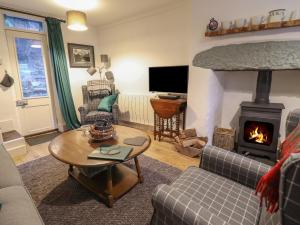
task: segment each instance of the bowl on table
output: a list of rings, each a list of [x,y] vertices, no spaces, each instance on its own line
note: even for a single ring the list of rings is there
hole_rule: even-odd
[[[106,120],[101,120],[96,123],[90,126],[90,131],[89,129],[90,137],[94,140],[100,141],[107,140],[114,137],[115,133],[114,127],[113,127],[111,122]]]

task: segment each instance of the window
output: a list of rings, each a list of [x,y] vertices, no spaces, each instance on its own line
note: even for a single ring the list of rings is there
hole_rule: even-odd
[[[42,32],[44,31],[43,26],[43,22],[39,21],[22,18],[5,15],[4,16],[4,23],[7,28],[11,28],[25,30],[40,32]]]
[[[39,40],[20,38],[15,38],[16,45],[18,64],[20,77],[22,88],[22,94],[24,98],[33,98],[44,97],[48,96],[47,88],[47,84],[45,72],[45,66],[43,60],[43,56],[42,49],[43,43]]]

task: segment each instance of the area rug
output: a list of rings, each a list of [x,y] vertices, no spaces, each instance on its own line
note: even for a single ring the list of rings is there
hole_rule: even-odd
[[[89,192],[67,174],[68,166],[49,156],[18,166],[25,184],[31,194],[46,225],[66,225],[68,224],[77,225],[142,225],[149,224],[152,216],[153,210],[151,203],[151,196],[153,191],[158,184],[167,184],[171,182],[179,176],[181,172],[180,170],[143,155],[139,157],[144,179],[144,183],[136,186],[128,193],[114,203],[113,208],[108,208],[93,194]],[[133,163],[129,161],[128,165],[133,168]]]
[[[25,141],[26,141],[28,145],[32,146],[40,144],[51,141],[52,140],[56,137],[62,133],[58,132],[50,132],[52,133],[42,134],[37,136],[31,137],[26,138]]]

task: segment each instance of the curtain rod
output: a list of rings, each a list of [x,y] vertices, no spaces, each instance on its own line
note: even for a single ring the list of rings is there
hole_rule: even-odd
[[[38,14],[32,13],[27,11],[19,10],[3,6],[0,6],[0,9],[14,12],[25,14],[32,16],[41,17],[39,18],[44,18],[44,19],[48,17],[46,16],[45,16]],[[59,21],[65,23],[66,21],[62,19],[59,19],[57,18]]]

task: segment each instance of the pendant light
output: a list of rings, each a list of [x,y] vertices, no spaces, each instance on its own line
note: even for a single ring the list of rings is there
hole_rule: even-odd
[[[76,31],[84,31],[88,29],[87,25],[86,24],[87,22],[87,18],[85,13],[80,11],[72,10],[71,11],[67,11],[67,23],[68,29]]]

